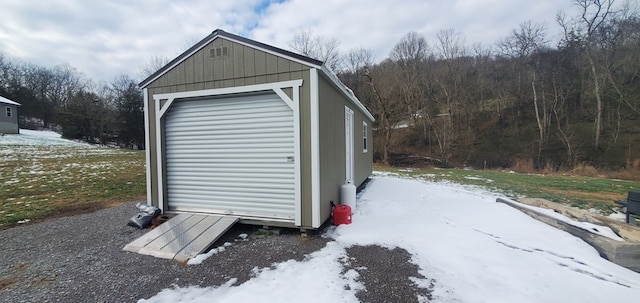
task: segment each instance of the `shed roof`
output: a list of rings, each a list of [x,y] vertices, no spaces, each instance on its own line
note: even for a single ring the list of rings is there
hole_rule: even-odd
[[[9,99],[5,98],[1,96],[0,97],[0,103],[15,105],[20,106],[22,105],[18,103]]]
[[[357,98],[349,88],[340,81],[333,71],[324,65],[324,62],[305,56],[240,36],[226,32],[220,29],[216,29],[209,35],[194,45],[164,66],[138,84],[140,88],[144,88],[204,47],[220,36],[221,37],[258,49],[295,61],[320,70],[333,84],[339,88],[342,93],[364,112],[367,117],[374,121],[375,119],[361,102]]]

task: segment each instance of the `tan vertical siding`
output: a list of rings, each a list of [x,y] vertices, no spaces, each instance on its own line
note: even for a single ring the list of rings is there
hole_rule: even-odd
[[[346,178],[345,110],[345,105],[354,111],[354,175],[354,182],[357,187],[368,178],[372,171],[372,148],[370,147],[367,153],[363,153],[362,144],[362,122],[369,119],[348,99],[324,77],[319,77],[320,110],[319,129],[320,180],[321,218],[328,218],[330,211],[328,201],[332,200],[339,204],[339,190]],[[373,143],[369,134],[369,146]],[[371,129],[371,124],[369,120],[369,133]]]
[[[237,79],[238,78],[242,78],[246,77],[245,68],[244,54],[244,50],[248,48],[236,43],[233,43],[232,47],[233,51],[231,52],[233,61],[234,70],[233,77]]]
[[[274,55],[266,53],[266,74],[271,75],[276,74],[278,71],[278,59],[279,58]]]
[[[291,71],[290,66],[290,60],[285,59],[287,58],[277,57],[277,73],[287,73]]]
[[[202,50],[197,53],[202,53],[202,56],[197,57],[201,59],[204,60],[200,62],[196,62],[197,65],[202,65],[204,74],[203,75],[203,81],[213,81],[214,77],[214,61],[210,56],[210,50],[215,47],[213,47],[213,43],[210,43],[209,45]]]
[[[347,102],[322,76],[318,77],[319,85],[318,90],[320,95],[319,114],[319,134],[320,188],[320,197],[321,219],[329,218],[330,210],[329,200],[340,204],[339,195],[339,188],[344,183],[346,162],[345,157],[344,107]]]
[[[263,75],[267,74],[267,61],[266,56],[268,55],[264,52],[255,50],[255,75]]]
[[[243,59],[244,65],[244,69],[245,77],[250,77],[255,76],[256,72],[256,60],[255,55],[256,57],[256,52],[254,49],[250,48],[244,47],[244,61]]]
[[[193,63],[194,82],[200,84],[198,83],[202,83],[205,79],[205,57],[209,57],[209,54],[205,52],[202,51],[198,52],[191,58]]]

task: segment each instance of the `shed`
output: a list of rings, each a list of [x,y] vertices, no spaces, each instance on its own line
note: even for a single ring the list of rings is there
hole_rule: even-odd
[[[320,61],[217,29],[139,84],[144,93],[148,203],[158,206],[165,212],[222,214],[239,217],[243,223],[313,229],[319,228],[330,216],[330,201],[339,202],[340,186],[350,179],[357,186],[364,182],[372,172],[372,125],[374,118],[347,87]]]
[[[5,134],[19,134],[18,118],[18,114],[17,107],[21,105],[21,104],[6,98],[0,96],[0,105],[2,109],[0,113],[0,133]]]

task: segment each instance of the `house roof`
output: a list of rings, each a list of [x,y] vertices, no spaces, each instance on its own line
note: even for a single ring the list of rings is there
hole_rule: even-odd
[[[5,98],[1,96],[0,97],[0,103],[15,105],[20,106],[22,105],[18,103],[9,99]]]
[[[357,99],[352,91],[338,79],[338,78],[322,61],[269,45],[253,40],[226,32],[220,29],[216,29],[209,35],[194,45],[164,66],[138,84],[140,88],[144,88],[157,79],[169,71],[206,46],[214,40],[220,37],[270,53],[318,69],[335,85],[340,89],[340,91],[365,113],[365,115],[373,121],[375,120],[363,104]]]

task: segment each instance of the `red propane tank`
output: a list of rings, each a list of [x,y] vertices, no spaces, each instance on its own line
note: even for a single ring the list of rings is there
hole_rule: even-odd
[[[351,224],[352,222],[352,214],[351,207],[347,205],[343,204],[339,204],[334,207],[333,212],[333,224],[335,225],[346,224]]]

